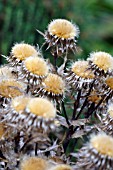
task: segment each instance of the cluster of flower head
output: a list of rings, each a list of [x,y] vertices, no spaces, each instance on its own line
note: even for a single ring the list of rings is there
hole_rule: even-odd
[[[113,57],[108,53],[101,51],[91,52],[87,60],[75,60],[67,69],[68,53],[77,51],[77,39],[80,32],[78,26],[67,20],[63,19],[57,19],[50,22],[47,29],[44,33],[38,32],[43,35],[45,42],[44,44],[47,45],[54,60],[54,64],[49,62],[45,57],[40,49],[25,43],[16,44],[12,47],[10,55],[6,57],[8,64],[4,65],[0,68],[0,147],[0,168],[4,170],[6,169],[25,170],[84,170],[94,170],[98,169],[108,170],[112,170],[113,164],[113,81]],[[76,153],[73,153],[82,137],[87,137],[90,133],[94,133],[91,136],[90,141],[86,144]],[[58,67],[57,62],[58,57],[62,57],[64,61],[62,65]]]

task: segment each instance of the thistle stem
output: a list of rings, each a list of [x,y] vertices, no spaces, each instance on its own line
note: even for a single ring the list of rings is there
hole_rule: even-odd
[[[74,109],[72,117],[72,120],[74,120],[76,115],[77,108],[79,107],[80,98],[81,94],[81,90],[79,90],[77,96],[77,98],[74,103]]]
[[[69,127],[70,125],[70,124],[66,111],[65,106],[63,100],[62,102],[62,107],[66,121],[68,125]]]

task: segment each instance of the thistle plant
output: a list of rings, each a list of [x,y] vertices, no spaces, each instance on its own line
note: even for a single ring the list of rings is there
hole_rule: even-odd
[[[77,59],[70,62],[68,56],[73,52],[75,56],[78,48],[77,45],[77,39],[80,33],[78,26],[71,22],[64,19],[58,19],[51,21],[48,25],[47,30],[43,33],[38,30],[44,40],[43,44],[40,48],[25,43],[17,43],[12,47],[10,55],[5,57],[8,63],[0,67],[0,149],[0,169],[3,170],[77,170],[112,170],[113,168],[113,87],[113,57],[108,53],[101,51],[91,52],[86,61]],[[43,55],[43,47],[46,46],[50,56],[53,57],[53,63]],[[58,60],[62,57],[63,63],[58,67]]]

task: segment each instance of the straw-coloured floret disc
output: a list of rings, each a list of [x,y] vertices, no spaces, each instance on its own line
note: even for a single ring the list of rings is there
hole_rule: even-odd
[[[27,70],[30,72],[39,76],[46,76],[48,73],[48,67],[45,61],[44,60],[44,59],[37,57],[30,57],[26,59],[24,63]]]
[[[112,170],[113,164],[113,138],[111,136],[107,135],[104,133],[100,133],[96,135],[91,136],[90,143],[83,147],[80,151],[78,155],[78,158],[77,167],[82,169],[85,168],[87,170],[91,169],[92,170],[99,169],[108,170]]]
[[[31,99],[28,103],[27,108],[29,111],[30,112],[33,114],[37,116],[39,116],[43,118],[49,118],[47,119],[55,118],[56,114],[56,111],[53,105],[49,100],[42,98],[35,98]]]
[[[13,98],[5,110],[3,109],[4,114],[3,115],[3,120],[5,120],[8,124],[9,122],[14,125],[16,124],[16,128],[20,127],[27,128],[27,131],[28,129],[30,133],[32,133],[32,129],[35,131],[40,130],[40,132],[51,130],[53,130],[55,126],[54,122],[56,114],[56,110],[52,102],[45,98],[34,98],[27,96],[18,96],[20,97]]]
[[[47,76],[47,75],[49,71],[49,67],[46,62],[43,58],[35,57],[29,57],[23,62],[22,69],[22,73],[20,73],[20,78],[21,76],[27,79],[31,85],[37,85],[39,82],[40,81]]]
[[[111,102],[108,106],[108,109],[107,110],[102,116],[101,124],[99,126],[100,129],[106,133],[111,136],[113,136],[113,105]]]
[[[42,83],[42,87],[40,91],[41,95],[45,95],[45,96],[49,97],[54,100],[54,99],[56,100],[63,99],[63,98],[65,91],[65,83],[63,79],[61,79],[63,78],[57,75],[58,74],[49,73],[47,77],[44,79]]]
[[[76,74],[78,76],[82,78],[89,79],[93,79],[94,78],[94,74],[89,70],[88,69],[88,62],[86,61],[79,61],[75,62],[72,66],[72,72]]]
[[[71,38],[73,39],[74,37],[78,37],[79,33],[79,30],[77,26],[73,24],[69,21],[64,19],[55,19],[57,20],[53,20],[48,26],[48,29],[49,33],[56,36],[60,38],[68,39],[68,38],[72,39]]]
[[[7,59],[10,64],[10,65],[15,66],[21,65],[21,62],[27,58],[28,57],[33,56],[37,56],[38,54],[38,53],[34,46],[24,43],[19,43],[21,44],[16,44],[12,47],[11,52],[11,54]]]
[[[94,75],[92,71],[88,69],[88,62],[86,61],[77,61],[72,64],[70,69],[66,71],[68,72],[64,75],[66,75],[66,79],[69,84],[76,89],[77,87],[77,89],[80,88],[87,88],[92,82],[95,76]]]
[[[20,169],[23,170],[47,170],[47,165],[48,167],[47,161],[41,158],[35,157],[30,157],[22,161],[21,166],[20,164]]]
[[[21,89],[24,89],[24,84],[14,79],[5,79],[1,81],[0,84],[0,95],[4,97],[10,98],[11,97],[12,98],[17,96],[22,95],[22,93]]]
[[[66,53],[70,50],[72,51],[76,51],[76,40],[77,42],[76,38],[77,38],[79,34],[79,30],[78,26],[77,26],[69,21],[65,19],[56,19],[52,21],[51,21],[49,25],[48,24],[48,29],[45,33],[45,38],[47,45],[48,43],[48,48],[51,47],[53,47],[53,52],[54,52],[53,54],[57,53],[57,56],[61,56]]]
[[[0,68],[0,77],[12,78],[10,79],[14,78],[13,79],[16,77],[14,73],[13,72],[13,68],[10,67],[6,65],[1,67]]]
[[[93,136],[90,141],[93,148],[95,148],[100,154],[112,157],[113,159],[113,138],[105,134],[98,134],[97,136]]]
[[[19,96],[14,98],[13,98],[11,103],[11,107],[17,112],[23,112],[26,107],[26,106],[30,100],[30,97],[24,96]]]
[[[18,44],[17,44],[12,47],[12,51],[11,52],[14,57],[20,60],[24,60],[28,57],[32,56],[36,56],[37,54],[37,53],[36,49],[32,46],[28,44],[22,43]]]
[[[113,69],[113,58],[110,54],[105,52],[100,51],[98,52],[93,52],[91,53],[89,58],[88,58],[90,65],[91,69],[93,70],[96,75],[103,75],[105,76],[109,74]]]

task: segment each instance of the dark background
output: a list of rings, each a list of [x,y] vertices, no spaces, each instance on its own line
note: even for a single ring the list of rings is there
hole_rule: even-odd
[[[63,18],[71,20],[77,24],[80,28],[81,33],[78,41],[78,45],[82,48],[83,51],[76,54],[76,57],[82,58],[86,58],[91,51],[102,50],[111,53],[113,56],[113,0],[41,0],[0,0],[0,54],[9,55],[10,50],[12,45],[16,42],[21,42],[23,41],[34,45],[39,44],[39,47],[44,42],[43,38],[37,33],[36,28],[43,32],[47,27],[48,23],[53,19],[58,18]],[[0,57],[0,62],[4,63],[4,58]],[[69,57],[72,58],[72,56]]]

